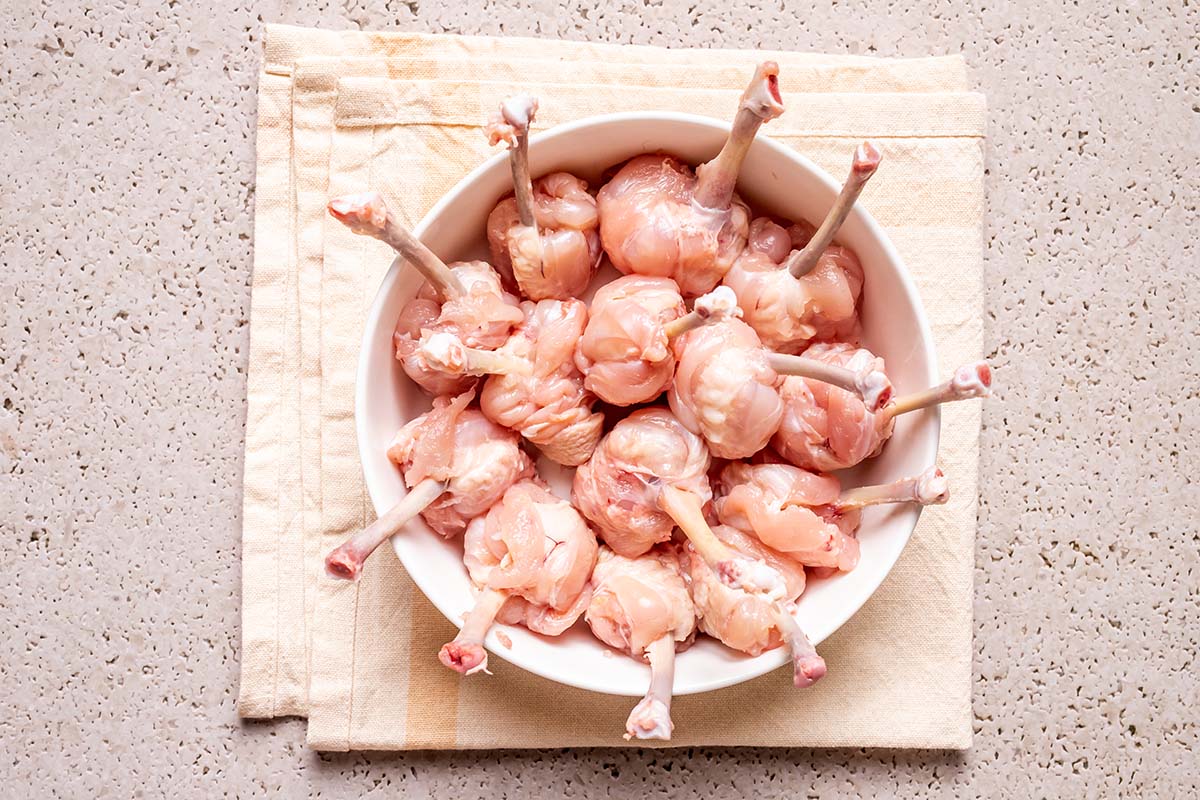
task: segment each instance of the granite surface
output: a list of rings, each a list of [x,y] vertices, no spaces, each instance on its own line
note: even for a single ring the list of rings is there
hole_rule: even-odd
[[[1200,488],[1200,349],[1195,342],[1200,293],[1188,284],[1200,275],[1200,8],[1194,0],[1128,3],[784,2],[497,0],[485,3],[380,2],[376,0],[109,4],[0,1],[0,168],[0,552],[8,578],[0,588],[0,794],[7,797],[318,796],[560,797],[1195,796],[1200,790]],[[768,750],[588,751],[318,755],[304,748],[303,721],[244,724],[236,718],[240,496],[248,331],[256,69],[263,21],[328,26],[544,36],[667,45],[786,48],[905,56],[963,52],[992,109],[988,158],[987,345],[1002,384],[985,411],[976,579],[975,747],[966,753]]]

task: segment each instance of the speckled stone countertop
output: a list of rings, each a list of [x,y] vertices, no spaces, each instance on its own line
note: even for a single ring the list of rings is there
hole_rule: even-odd
[[[831,4],[652,0],[599,4],[549,0],[460,3],[296,0],[262,4],[217,0],[207,3],[4,2],[0,59],[0,261],[0,539],[7,578],[0,587],[0,794],[16,797],[300,796],[579,797],[1137,796],[1182,797],[1200,793],[1200,521],[1200,349],[1195,338],[1200,310],[1200,181],[1200,5],[1182,0],[1128,4],[1013,2],[974,4],[928,0]],[[319,755],[304,748],[303,721],[243,724],[237,718],[240,498],[254,189],[255,86],[262,22],[543,36],[669,45],[782,48],[904,56],[963,52],[992,110],[988,158],[987,345],[1002,384],[985,411],[976,581],[975,747],[966,753],[765,750],[587,751]]]

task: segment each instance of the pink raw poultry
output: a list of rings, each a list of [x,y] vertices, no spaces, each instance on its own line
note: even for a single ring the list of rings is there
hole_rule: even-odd
[[[597,399],[584,388],[584,378],[575,364],[574,351],[587,319],[587,308],[580,300],[522,302],[525,319],[502,349],[494,353],[467,348],[450,334],[438,334],[424,339],[419,350],[423,359],[450,374],[494,374],[485,382],[480,401],[483,412],[496,423],[515,429],[557,463],[572,467],[587,461],[600,438],[603,416],[592,409]]]
[[[665,408],[649,408],[636,411],[617,423],[602,440],[589,461],[580,466],[575,473],[572,497],[578,510],[594,524],[601,539],[617,553],[628,558],[637,558],[656,544],[670,540],[676,525],[727,582],[758,592],[772,593],[780,589],[780,577],[760,563],[742,558],[725,547],[713,536],[702,510],[712,497],[708,474],[711,458],[701,438],[690,432]]]
[[[438,657],[445,666],[467,675],[487,669],[487,656],[482,643],[494,620],[507,624],[521,624],[542,635],[557,636],[573,625],[588,605],[591,595],[588,581],[597,560],[598,541],[581,516],[567,502],[550,493],[538,480],[525,480],[511,486],[497,504],[469,524],[464,542],[464,560],[473,581],[480,590],[472,609],[466,615],[462,629],[455,639],[443,646]]]
[[[831,471],[850,467],[878,454],[892,433],[895,419],[899,415],[946,402],[983,397],[989,395],[992,377],[989,365],[983,361],[961,366],[945,384],[891,400],[874,409],[864,404],[860,398],[838,387],[800,377],[787,377],[780,390],[784,408],[779,427],[772,440],[772,445],[787,461],[804,468],[819,471]],[[805,358],[857,372],[871,369],[883,374],[884,361],[865,349],[842,343],[814,344],[803,353]],[[889,382],[885,393],[890,397],[892,390]]]
[[[783,113],[777,80],[778,67],[774,62],[761,63],[742,97],[728,140],[717,157],[694,172],[676,158],[662,154],[643,154],[626,163],[597,195],[601,241],[614,266],[622,272],[673,278],[685,296],[695,297],[713,290],[745,246],[750,212],[734,192],[740,167],[761,124]]]
[[[582,295],[587,288],[600,261],[601,251],[596,201],[588,191],[587,183],[566,172],[555,172],[531,182],[528,159],[529,128],[537,109],[537,99],[529,96],[517,96],[504,101],[486,128],[491,145],[504,140],[509,146],[515,196],[501,201],[488,217],[487,234],[494,264],[501,273],[512,278],[525,296],[533,300],[570,298]]]
[[[855,534],[861,522],[861,508],[870,505],[913,502],[924,505],[945,503],[948,498],[947,484],[940,470],[931,468],[921,475],[878,486],[860,487],[843,491],[837,478],[779,463],[730,463],[720,474],[715,510],[722,523],[754,536],[766,546],[806,566],[844,572],[855,568],[859,557],[859,546]]]
[[[797,356],[773,353],[765,349],[752,328],[735,318],[725,318],[716,323],[691,331],[676,343],[678,365],[668,395],[669,406],[688,430],[703,436],[713,454],[719,458],[734,459],[748,457],[763,449],[779,427],[784,410],[779,389],[783,375],[803,375],[815,381],[827,381],[855,392],[873,405],[886,401],[886,376],[868,369],[856,371]]]
[[[669,540],[676,523],[659,505],[658,496],[663,485],[670,485],[694,495],[701,506],[712,498],[707,473],[711,459],[702,439],[688,432],[666,408],[637,410],[618,423],[601,441],[590,460],[578,468],[574,477],[573,498],[577,508],[595,525],[600,538],[619,554],[631,558],[645,553],[655,544]]]
[[[688,545],[688,568],[701,630],[733,648],[754,656],[786,643],[792,654],[795,686],[809,686],[826,673],[825,664],[798,623],[795,604],[805,587],[805,567],[815,567],[818,575],[852,569],[858,560],[858,543],[854,537],[865,506],[887,503],[915,502],[923,504],[945,503],[949,495],[941,470],[932,468],[919,476],[886,484],[842,491],[835,477],[810,473],[788,465],[731,463],[721,472],[716,510],[723,524],[712,529],[715,536],[740,556],[763,563],[783,577],[785,590],[770,599],[730,585],[705,559],[693,557],[694,549]]]
[[[752,221],[747,248],[728,270],[723,282],[736,292],[746,322],[757,332],[764,345],[782,353],[795,353],[803,350],[811,339],[849,339],[858,327],[857,306],[863,283],[862,267],[853,251],[830,243],[881,160],[880,152],[868,141],[855,150],[851,172],[827,217],[815,232],[807,223],[798,223],[786,229],[765,216]]]
[[[487,263],[480,261],[458,262],[448,266],[398,223],[377,192],[335,198],[328,205],[330,213],[356,233],[376,238],[389,245],[427,279],[417,296],[402,309],[393,337],[396,356],[408,376],[426,391],[436,396],[461,393],[472,386],[476,379],[460,375],[449,375],[434,368],[419,356],[418,343],[424,331],[452,333],[469,346],[491,351],[503,345],[513,328],[522,318],[517,299],[502,289],[499,277]]]
[[[766,598],[729,585],[703,558],[698,558],[690,545],[684,549],[700,629],[732,648],[755,656],[786,643],[792,655],[795,686],[807,687],[825,675],[827,666],[795,619],[795,602],[805,588],[805,572],[802,564],[761,544],[757,539],[728,525],[714,527],[714,534],[729,548],[743,557],[763,562],[782,576],[784,587],[777,598]]]
[[[520,447],[518,435],[488,420],[477,410],[467,408],[474,395],[473,391],[458,396],[436,398],[432,410],[410,421],[400,429],[387,452],[389,458],[401,467],[409,492],[399,503],[326,557],[326,570],[332,577],[355,580],[360,576],[366,557],[419,513],[434,531],[447,538],[462,533],[468,522],[490,508],[514,482],[534,475],[533,463]]]
[[[618,555],[606,547],[601,547],[599,559],[592,576],[592,597],[584,616],[596,637],[614,649],[649,662],[651,675],[648,692],[632,711],[627,721],[625,738],[669,740],[674,726],[670,716],[676,650],[688,647],[694,638],[696,615],[682,572],[677,548],[666,544],[632,559]]]
[[[672,341],[687,331],[737,312],[736,297],[724,286],[696,299],[692,312],[686,312],[675,282],[668,278],[628,274],[597,290],[592,302],[588,324],[576,350],[575,363],[586,376],[585,386],[609,404],[624,406],[651,401],[662,393],[673,377],[676,363]]]
[[[754,535],[765,545],[808,566],[835,567],[848,571],[857,564],[859,548],[852,529],[846,531],[818,510],[836,502],[841,490],[840,482],[833,476],[805,471],[790,465],[770,463],[754,464],[735,462],[724,467],[717,484],[718,497],[714,505],[721,523]]]
[[[943,503],[948,497],[944,477],[934,468],[919,476],[884,485],[840,491],[835,478],[811,474],[783,464],[728,464],[721,476],[722,496],[716,501],[717,511],[724,524],[714,528],[712,533],[734,552],[767,565],[783,577],[785,590],[776,597],[766,598],[729,585],[703,558],[696,558],[690,544],[687,549],[689,575],[701,629],[733,648],[755,656],[786,643],[792,654],[795,686],[806,687],[823,677],[827,668],[796,619],[796,602],[805,588],[805,567],[819,563],[818,572],[853,569],[859,551],[853,534],[859,524],[861,507],[893,502]]]

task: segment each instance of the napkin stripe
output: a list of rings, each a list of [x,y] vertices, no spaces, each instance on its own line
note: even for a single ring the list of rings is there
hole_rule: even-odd
[[[785,115],[770,122],[764,130],[771,136],[807,135],[889,138],[979,137],[984,127],[987,107],[981,94],[961,93],[852,94],[840,93],[790,93],[783,99],[794,116]],[[342,127],[409,125],[477,126],[494,112],[496,105],[514,90],[511,81],[401,81],[373,78],[346,78],[339,81],[336,124]],[[737,107],[740,90],[727,89],[675,88],[668,95],[660,88],[636,86],[621,88],[621,109],[658,109],[727,119]],[[535,131],[602,112],[594,102],[609,86],[573,84],[574,92],[558,97],[556,103],[540,103]],[[522,84],[523,90],[539,96],[551,96],[557,84],[533,82]],[[449,96],[457,99],[451,106],[444,101]]]
[[[292,74],[298,89],[314,78],[325,84],[332,78],[371,77],[410,81],[506,82],[535,80],[539,82],[653,87],[672,86],[714,89],[742,90],[751,74],[746,63],[620,63],[575,59],[549,62],[544,58],[518,58],[487,56],[452,58],[437,56],[395,59],[327,57],[309,58],[294,64]],[[883,69],[877,64],[833,67],[827,64],[782,63],[780,83],[785,100],[797,92],[854,93],[945,93],[954,87],[963,92],[968,91],[961,58],[943,56],[914,59]]]
[[[738,50],[695,48],[675,48],[518,37],[495,37],[393,32],[335,31],[267,24],[264,39],[263,71],[282,76],[292,76],[296,62],[313,57],[368,57],[386,60],[398,60],[435,54],[443,58],[471,58],[490,55],[527,59],[532,52],[540,59],[624,63],[678,64],[713,63],[753,65],[763,60],[775,60],[783,66],[828,65],[839,68],[860,66],[904,69],[913,59],[764,50]],[[965,65],[958,56],[945,57],[956,62],[946,76],[945,91],[961,91],[967,84]]]
[[[276,698],[281,630],[279,573],[282,538],[279,534],[279,474],[285,464],[280,452],[280,419],[275,412],[280,404],[282,373],[282,325],[251,326],[249,360],[254,365],[247,378],[246,459],[244,473],[242,559],[243,565],[242,604],[242,666],[238,711],[244,717],[269,717],[289,712]],[[255,242],[275,239],[279,230],[289,231],[291,223],[287,201],[290,190],[288,163],[290,155],[290,80],[265,74],[260,77],[258,126],[256,135],[258,196],[255,207]],[[287,251],[256,247],[251,299],[251,319],[283,320],[286,311],[283,290],[287,268]]]

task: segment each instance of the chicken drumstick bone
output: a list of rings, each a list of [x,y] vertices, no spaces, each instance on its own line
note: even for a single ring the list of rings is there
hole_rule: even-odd
[[[760,64],[742,98],[729,136],[718,156],[694,172],[673,156],[646,153],[627,162],[597,194],[601,243],[616,268],[622,272],[673,278],[685,296],[694,298],[713,289],[745,246],[749,217],[748,209],[734,191],[739,170],[761,124],[780,115],[784,111],[778,88],[778,67],[773,61]]]
[[[478,410],[466,408],[473,398],[473,391],[453,398],[435,398],[433,409],[402,426],[388,450],[388,458],[401,467],[409,493],[379,519],[350,538],[325,558],[326,573],[337,579],[358,580],[367,556],[419,514],[439,534],[448,538],[463,532],[468,522],[491,507],[513,483],[533,474],[533,464],[519,445],[518,435],[486,419]]]
[[[857,304],[864,280],[857,256],[848,248],[832,245],[832,240],[882,158],[872,142],[864,142],[854,153],[850,174],[829,213],[816,231],[803,222],[786,229],[767,217],[756,218],[750,225],[748,246],[727,273],[723,282],[737,293],[746,323],[756,330],[765,345],[786,354],[800,351],[814,338],[847,338],[857,327]]]
[[[842,490],[838,479],[831,475],[810,472],[787,464],[775,463],[750,464],[734,462],[721,471],[714,507],[721,522],[757,538],[764,545],[808,567],[848,571],[856,566],[858,559],[858,542],[854,537],[861,520],[860,509],[866,506],[890,502],[914,502],[924,505],[944,503],[948,497],[946,482],[940,471],[934,467],[919,476],[887,484]]]
[[[884,375],[872,368],[854,369],[793,355],[773,353],[763,348],[757,335],[751,327],[735,318],[725,318],[716,323],[691,332],[677,344],[678,364],[668,395],[670,407],[689,430],[703,436],[713,454],[721,458],[734,459],[749,457],[763,449],[778,429],[784,412],[784,405],[778,389],[784,375],[801,376],[835,385],[855,394],[874,407],[888,399],[890,387]]]
[[[774,551],[750,535],[728,525],[719,525],[712,530],[725,546],[747,558],[765,563],[782,577],[783,587],[780,597],[773,599],[748,593],[740,588],[728,585],[712,567],[689,546],[685,548],[686,561],[701,630],[730,647],[754,656],[786,644],[792,655],[795,686],[803,688],[819,680],[826,672],[826,666],[795,618],[795,603],[805,588],[805,567],[787,554]]]
[[[564,299],[581,296],[588,286],[599,263],[601,252],[596,203],[585,182],[566,172],[555,172],[532,182],[528,159],[529,128],[537,109],[537,99],[529,96],[515,96],[504,101],[486,128],[491,144],[507,142],[515,196],[501,201],[488,217],[487,232],[494,265],[520,287],[522,293],[531,300]]]
[[[621,556],[603,546],[593,576],[593,593],[584,617],[597,638],[617,650],[649,662],[651,675],[648,693],[635,707],[627,720],[625,738],[669,740],[674,726],[670,717],[675,654],[678,649],[688,646],[694,638],[696,616],[691,597],[682,574],[677,548],[665,544],[635,558]]]
[[[726,583],[704,558],[688,558],[688,568],[701,629],[733,648],[754,656],[786,644],[792,656],[795,686],[809,686],[824,675],[827,667],[796,620],[797,602],[805,587],[805,567],[852,569],[858,553],[853,533],[858,524],[858,508],[885,502],[919,502],[923,504],[945,502],[947,494],[941,472],[932,469],[921,476],[882,486],[838,491],[836,478],[808,473],[788,465],[732,463],[721,474],[723,493],[715,505],[723,523],[712,531],[724,545],[747,559],[764,563],[783,577],[784,588],[777,600],[754,595]],[[690,543],[686,552],[693,555]]]
[[[759,562],[748,560],[724,547],[713,535],[701,511],[712,495],[707,474],[711,459],[701,438],[687,430],[674,415],[664,408],[641,409],[622,420],[603,438],[590,459],[576,470],[572,496],[579,511],[594,524],[601,539],[619,554],[632,559],[650,550],[655,544],[669,541],[676,525],[727,583],[765,594],[778,593],[779,576]]]
[[[466,615],[459,635],[442,647],[438,657],[445,666],[467,676],[487,669],[487,654],[482,642],[494,622],[521,624],[542,635],[557,636],[574,624],[591,600],[589,579],[597,560],[598,541],[582,517],[565,501],[553,495],[538,480],[524,480],[511,486],[498,503],[468,525],[464,542],[464,559],[473,582],[481,589],[474,606]]]
[[[784,410],[771,444],[790,464],[821,472],[848,468],[878,454],[893,432],[895,419],[900,415],[942,403],[984,397],[990,394],[992,375],[989,365],[981,360],[958,368],[950,380],[938,386],[888,400],[881,407],[870,408],[858,397],[838,387],[800,377],[786,378],[779,390]],[[868,350],[841,343],[811,345],[803,357],[860,372],[868,370],[883,374],[885,363]],[[893,391],[890,381],[885,381],[882,394],[891,399]]]
[[[426,278],[426,283],[401,312],[393,337],[396,357],[409,377],[431,395],[459,394],[475,384],[475,378],[462,375],[452,375],[432,368],[417,352],[419,341],[426,331],[452,333],[470,347],[491,351],[503,345],[513,328],[522,318],[517,299],[502,289],[499,275],[483,261],[459,262],[448,266],[398,222],[377,192],[335,198],[328,205],[330,214],[357,233],[379,239],[391,247]]]

